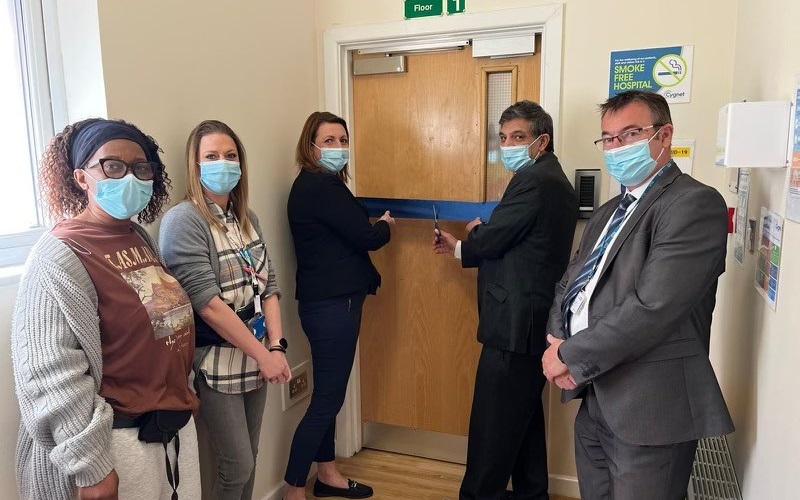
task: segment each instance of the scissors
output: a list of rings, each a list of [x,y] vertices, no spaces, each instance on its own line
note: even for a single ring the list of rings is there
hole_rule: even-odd
[[[436,205],[432,205],[433,208],[434,226],[436,234],[435,240],[438,244],[440,241],[441,231],[439,227],[439,225],[437,213],[435,206]]]

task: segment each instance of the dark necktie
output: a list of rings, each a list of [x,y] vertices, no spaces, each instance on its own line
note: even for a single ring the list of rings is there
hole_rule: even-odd
[[[607,248],[625,219],[626,213],[629,207],[636,199],[633,195],[627,194],[620,202],[612,217],[607,230],[601,241],[592,252],[582,267],[577,277],[571,284],[565,293],[561,308],[564,331],[567,337],[572,336],[569,329],[570,313],[570,307],[575,298],[591,279],[595,272]]]

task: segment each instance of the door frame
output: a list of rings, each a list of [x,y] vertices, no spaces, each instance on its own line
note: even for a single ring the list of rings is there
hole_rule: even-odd
[[[350,122],[352,115],[352,74],[349,51],[379,46],[401,50],[409,44],[469,39],[476,35],[499,34],[541,34],[541,104],[553,118],[554,130],[559,134],[563,36],[563,4],[541,6],[472,13],[379,24],[334,27],[326,30],[323,35],[324,91],[324,108]],[[362,448],[361,417],[360,356],[357,349],[343,407],[336,420],[336,456],[351,457]],[[351,175],[357,175],[357,166],[354,162],[350,167]],[[351,181],[350,188],[355,191],[355,184]]]

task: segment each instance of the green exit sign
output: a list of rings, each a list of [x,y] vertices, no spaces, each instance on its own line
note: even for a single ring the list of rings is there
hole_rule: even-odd
[[[443,4],[442,0],[405,0],[405,18],[409,19],[433,16],[441,16],[443,13]]]
[[[465,11],[465,0],[447,0],[447,15],[462,13]]]

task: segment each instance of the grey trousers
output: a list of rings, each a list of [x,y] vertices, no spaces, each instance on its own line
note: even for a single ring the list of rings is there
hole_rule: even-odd
[[[144,443],[138,439],[138,428],[121,428],[112,430],[111,443],[111,452],[115,469],[119,478],[118,500],[170,500],[173,491],[167,480],[164,447],[158,443]],[[201,492],[197,437],[193,418],[179,432],[180,443],[179,462],[179,485],[177,490],[180,499],[200,499]],[[175,467],[175,449],[174,441],[168,444],[167,451],[171,466]]]
[[[254,486],[255,466],[263,414],[266,400],[267,388],[266,383],[259,389],[242,394],[226,394],[210,389],[203,376],[198,374],[195,382],[200,403],[199,418],[207,428],[211,447],[217,460],[217,472],[211,498],[215,500],[251,500]]]
[[[579,486],[582,500],[684,500],[686,493],[698,440],[661,446],[642,446],[624,442],[610,430],[599,408],[594,390],[590,388],[583,400],[575,421],[575,449]]]

